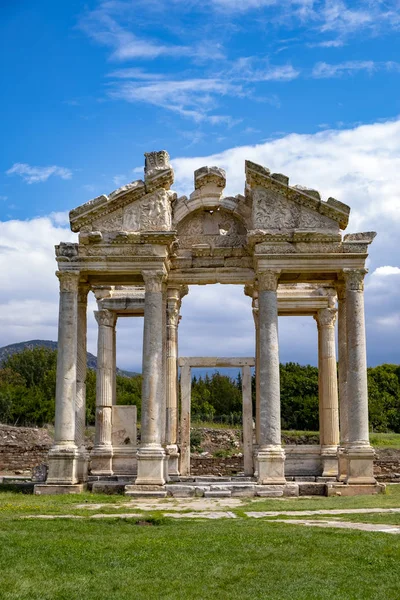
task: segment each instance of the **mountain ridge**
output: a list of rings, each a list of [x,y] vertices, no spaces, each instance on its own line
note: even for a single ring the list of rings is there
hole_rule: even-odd
[[[28,349],[39,348],[37,347],[47,348],[53,350],[57,350],[57,342],[50,340],[37,340],[24,341],[11,344],[0,348],[0,366],[10,356]],[[87,366],[89,369],[96,370],[97,366],[97,357],[91,353],[87,351]],[[122,376],[131,377],[139,375],[139,373],[121,369],[117,367],[117,374]]]

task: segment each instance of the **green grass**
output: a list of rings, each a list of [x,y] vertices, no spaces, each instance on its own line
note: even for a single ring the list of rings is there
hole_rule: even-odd
[[[162,517],[162,511],[180,503],[176,500],[160,503],[157,511],[149,511],[137,520],[109,518],[101,521],[88,519],[28,520],[20,517],[41,514],[90,516],[95,513],[140,512],[133,501],[130,511],[121,505],[129,500],[125,497],[87,494],[64,496],[31,496],[7,492],[0,494],[0,600],[204,600],[279,600],[294,597],[298,600],[384,600],[400,598],[400,536],[347,530],[309,528],[275,522],[271,519],[244,518],[235,520],[205,521],[175,520]],[[390,485],[386,495],[352,497],[243,500],[239,508],[231,510],[241,517],[248,510],[296,510],[374,507],[400,507],[400,486]],[[400,515],[393,514],[302,517],[363,522],[400,524]],[[94,510],[77,509],[76,504],[105,504],[103,508]]]
[[[300,600],[320,599],[371,600],[399,598],[400,540],[393,536],[350,531],[318,530],[280,524],[246,520],[205,522],[168,522],[157,526],[140,527],[128,521],[66,521],[14,521],[0,522],[0,546],[1,598],[5,600],[139,600],[143,599],[184,600],[266,599],[277,600],[294,597]]]
[[[392,433],[370,433],[370,439],[371,445],[377,448],[387,448],[400,449],[400,434]]]

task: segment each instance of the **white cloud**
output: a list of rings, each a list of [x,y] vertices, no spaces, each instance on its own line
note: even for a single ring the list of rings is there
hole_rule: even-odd
[[[384,69],[388,71],[400,71],[400,64],[394,61],[376,62],[370,60],[366,61],[347,61],[336,64],[329,64],[325,62],[318,62],[314,67],[312,71],[312,76],[316,78],[326,78],[339,77],[345,74],[352,74],[360,71],[364,71],[371,73],[375,71]]]
[[[128,81],[116,85],[108,92],[111,97],[131,102],[144,102],[173,111],[197,121],[208,120],[214,123],[230,121],[230,117],[223,115],[209,115],[210,110],[215,107],[215,96],[235,95],[244,96],[242,86],[231,83],[222,79],[211,78],[204,79],[169,80],[140,83]]]
[[[378,234],[370,248],[369,268],[374,274],[366,279],[366,301],[369,362],[374,364],[386,361],[399,362],[398,341],[400,334],[400,324],[397,318],[399,304],[397,279],[400,268],[400,250],[397,242],[400,223],[400,199],[398,193],[398,174],[400,170],[400,120],[338,131],[330,130],[311,135],[292,134],[261,144],[236,147],[211,156],[172,159],[175,172],[175,187],[179,193],[189,194],[193,188],[193,170],[205,165],[223,166],[227,173],[227,196],[242,193],[244,188],[244,161],[248,159],[290,176],[291,184],[299,183],[319,190],[324,199],[332,196],[352,206],[348,232],[376,230]],[[306,362],[316,360],[315,333],[312,320],[281,318],[280,324],[281,356],[283,360],[295,360]],[[242,354],[252,352],[247,332],[243,344],[224,345],[219,336],[211,337],[210,328],[199,326],[195,310],[190,309],[191,295],[183,300],[189,305],[185,319],[192,321],[186,325],[182,320],[182,329],[191,333],[197,331],[198,354],[208,350],[214,342],[223,347],[226,354],[231,349],[241,348]],[[221,286],[218,305],[223,307],[227,297],[233,302],[235,296],[240,302],[242,291],[237,287],[228,291]],[[201,297],[205,307],[204,313],[212,314],[212,307],[218,303],[213,297],[207,302],[207,293],[213,294],[212,288],[202,288]],[[220,327],[228,331],[233,315],[220,311],[215,320],[221,320]],[[383,328],[383,320],[393,314],[392,327]],[[251,319],[249,314],[246,327],[251,329]],[[384,282],[390,276],[396,280]]]
[[[222,153],[209,156],[174,159],[176,191],[190,193],[193,188],[193,170],[204,165],[219,165],[227,170],[227,194],[242,193],[244,186],[244,160],[248,159],[289,175],[292,183],[299,183],[319,189],[323,197],[333,196],[350,205],[352,209],[349,231],[375,230],[379,233],[370,248],[369,268],[371,273],[366,280],[366,307],[369,363],[398,362],[398,341],[400,334],[399,298],[400,251],[398,245],[398,231],[400,223],[400,201],[398,195],[398,174],[400,170],[400,120],[339,131],[325,131],[311,135],[287,135],[279,139],[256,145],[232,148]],[[28,220],[0,222],[0,279],[2,283],[2,296],[0,300],[0,345],[36,338],[57,339],[58,282],[55,276],[54,244],[77,239],[66,226],[66,212],[47,217]],[[254,329],[250,302],[240,286],[192,286],[189,294],[183,301],[180,346],[180,355],[252,355],[254,351]],[[281,318],[279,327],[281,360],[315,364],[317,359],[317,337],[315,323],[310,318]],[[142,319],[125,319],[118,323],[118,365],[128,369],[141,369]],[[91,297],[89,309],[89,350],[95,354],[97,331],[92,312],[96,305]]]
[[[29,184],[43,182],[47,181],[50,176],[57,176],[63,179],[70,179],[72,176],[72,171],[67,168],[54,165],[52,166],[40,167],[34,166],[24,163],[14,163],[12,167],[6,171],[6,175],[20,175],[23,179],[23,180]]]
[[[399,267],[387,266],[381,266],[376,269],[372,275],[381,277],[385,277],[395,275],[400,275],[400,269]]]

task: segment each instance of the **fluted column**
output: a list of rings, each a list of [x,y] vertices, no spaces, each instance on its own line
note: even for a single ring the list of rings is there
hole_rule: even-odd
[[[162,412],[165,407],[163,395],[164,390],[163,375],[163,289],[164,272],[160,271],[143,271],[143,277],[145,284],[145,299],[143,345],[143,372],[141,430],[141,443],[137,453],[138,463],[138,473],[136,484],[148,484],[161,485],[165,484],[164,469],[165,452],[162,446],[163,438],[163,424],[164,420]]]
[[[95,312],[95,317],[98,324],[98,343],[97,362],[96,385],[96,410],[95,433],[95,442],[91,458],[91,473],[94,475],[112,475],[112,410],[114,391],[114,330],[116,322],[116,314],[111,311],[103,309]]]
[[[181,368],[181,408],[180,431],[180,475],[185,476],[190,475],[190,437],[191,415],[191,368],[187,365],[183,365]]]
[[[333,308],[323,308],[318,311],[315,317],[318,326],[319,370],[319,398],[320,436],[321,454],[323,470],[322,475],[326,477],[336,477],[338,473],[338,461],[337,456],[339,436],[338,395],[335,338],[335,325],[337,310]]]
[[[347,375],[348,365],[347,352],[346,297],[345,283],[339,283],[336,288],[338,299],[338,350],[339,354],[338,359],[339,383],[339,423],[340,437],[338,453],[338,480],[345,481],[347,474],[347,458],[345,453],[348,443],[348,407],[347,384]]]
[[[180,290],[179,286],[167,289],[167,379],[166,402],[166,451],[169,457],[169,474],[174,475],[179,475],[179,467],[178,463],[179,455],[177,443],[178,413],[178,326],[180,318],[179,313],[181,301]]]
[[[364,277],[367,271],[363,269],[344,269],[346,289],[347,337],[347,354],[348,362],[347,383],[348,409],[348,437],[347,460],[347,473],[346,482],[350,484],[372,484],[376,483],[373,473],[373,463],[374,453],[369,441],[368,402],[367,371],[364,306]]]
[[[78,290],[77,327],[77,376],[76,380],[75,431],[75,442],[79,450],[78,473],[78,477],[79,481],[83,482],[87,481],[89,453],[86,449],[85,444],[86,408],[86,388],[87,366],[87,299],[90,285],[86,284],[80,284]]]
[[[49,453],[49,468],[47,480],[47,484],[69,485],[78,483],[78,459],[79,453],[75,441],[75,419],[76,385],[77,339],[77,314],[79,273],[71,271],[62,271],[56,273],[59,279],[60,288],[58,337],[57,370],[56,397],[55,426],[54,444]]]
[[[242,412],[243,434],[243,446],[244,468],[244,476],[251,476],[254,474],[253,451],[253,425],[252,402],[251,375],[251,369],[248,365],[242,368]]]
[[[273,271],[267,271],[258,274],[259,292],[258,298],[259,312],[259,373],[260,377],[259,386],[260,400],[259,423],[259,446],[257,458],[258,464],[258,482],[268,484],[280,484],[285,483],[284,468],[285,455],[281,445],[280,383],[279,362],[278,317],[278,309],[277,292],[279,272]]]

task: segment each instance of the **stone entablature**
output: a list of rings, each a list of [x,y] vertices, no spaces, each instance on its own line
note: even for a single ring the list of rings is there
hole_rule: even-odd
[[[252,297],[255,328],[256,412],[255,472],[260,484],[285,485],[285,454],[281,444],[278,315],[307,315],[315,317],[318,325],[320,384],[321,456],[324,474],[350,484],[374,484],[372,469],[373,452],[369,444],[363,294],[366,257],[375,232],[340,235],[348,225],[350,207],[330,197],[324,202],[317,191],[300,186],[289,186],[289,178],[247,160],[245,167],[246,183],[243,195],[223,196],[227,176],[221,167],[202,167],[194,173],[194,192],[180,198],[172,189],[174,176],[167,151],[146,153],[144,180],[135,181],[72,210],[70,214],[71,229],[79,233],[79,243],[60,243],[56,250],[60,282],[60,316],[57,382],[56,441],[49,455],[49,484],[72,485],[85,481],[88,460],[81,442],[84,423],[85,368],[81,360],[86,343],[86,298],[89,288],[97,295],[99,313],[99,351],[102,355],[98,375],[98,440],[94,452],[99,470],[112,471],[112,408],[115,403],[115,317],[144,315],[141,442],[137,452],[137,485],[163,485],[170,473],[177,475],[179,470],[178,368],[177,335],[181,302],[189,284],[227,283],[245,285],[245,293]],[[338,418],[338,390],[334,336],[336,311],[339,335],[340,428]]]

